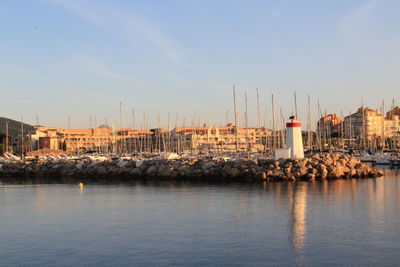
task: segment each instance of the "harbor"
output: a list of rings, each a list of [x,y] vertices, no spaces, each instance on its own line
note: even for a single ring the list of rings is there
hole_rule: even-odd
[[[382,176],[383,172],[376,169],[374,165],[389,165],[393,167],[400,165],[397,151],[375,153],[360,149],[356,151],[343,145],[342,150],[330,146],[325,150],[314,151],[310,149],[313,141],[305,138],[302,132],[302,123],[297,119],[297,115],[292,115],[279,133],[261,128],[240,128],[230,124],[225,127],[176,128],[171,132],[159,128],[141,135],[143,131],[119,130],[120,135],[112,135],[112,142],[108,144],[111,130],[107,128],[102,128],[102,135],[97,135],[95,131],[90,130],[90,139],[85,130],[74,130],[81,138],[71,138],[71,131],[40,126],[31,137],[31,144],[37,143],[38,149],[23,154],[19,157],[6,151],[0,161],[0,177],[63,178],[69,178],[74,180],[117,179],[126,180],[149,179],[208,180],[243,181],[308,181],[333,179],[373,178]],[[317,135],[318,146],[325,142]],[[305,151],[304,143],[308,143],[309,150]],[[105,149],[105,153],[99,153],[101,148]],[[79,146],[84,145],[85,152]],[[131,134],[139,134],[133,138]],[[96,142],[95,148],[91,142]],[[364,142],[369,139],[360,139]],[[63,149],[59,150],[62,143]]]
[[[24,0],[20,1],[2,1],[0,12],[1,31],[0,54],[0,267],[68,267],[72,266],[117,267],[205,267],[224,266],[241,267],[400,266],[400,15],[400,0],[305,1],[243,1],[229,0],[207,1],[170,1]]]

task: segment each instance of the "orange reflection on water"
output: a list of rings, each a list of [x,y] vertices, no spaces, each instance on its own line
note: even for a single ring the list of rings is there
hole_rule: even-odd
[[[307,189],[310,183],[296,183],[289,186],[289,203],[291,207],[291,236],[291,241],[296,255],[295,260],[295,265],[302,265],[304,261],[304,248],[306,241],[307,228],[306,221],[307,197]]]

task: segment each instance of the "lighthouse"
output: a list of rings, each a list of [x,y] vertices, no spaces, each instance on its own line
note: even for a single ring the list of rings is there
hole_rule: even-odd
[[[290,157],[294,159],[300,159],[304,158],[303,144],[302,142],[301,123],[295,119],[294,115],[289,118],[290,122],[286,123],[287,130],[286,131],[286,147],[291,149],[290,150]]]

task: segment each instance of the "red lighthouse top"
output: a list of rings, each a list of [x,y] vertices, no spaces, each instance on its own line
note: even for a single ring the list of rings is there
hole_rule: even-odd
[[[301,127],[301,123],[299,122],[290,122],[285,124],[287,125],[285,126],[290,127]]]
[[[290,122],[286,123],[286,127],[289,128],[297,127],[301,127],[301,123],[294,119],[294,116],[290,116],[292,117],[288,118],[292,120]]]

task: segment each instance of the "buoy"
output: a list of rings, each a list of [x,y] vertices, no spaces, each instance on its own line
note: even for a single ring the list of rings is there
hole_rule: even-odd
[[[290,157],[294,159],[300,159],[304,158],[304,153],[302,139],[301,126],[301,122],[295,120],[293,116],[292,117],[290,122],[286,123],[287,130],[286,133],[286,147],[291,149],[290,150]]]
[[[80,189],[82,189],[84,185],[83,183],[79,183],[79,185],[78,185]]]

